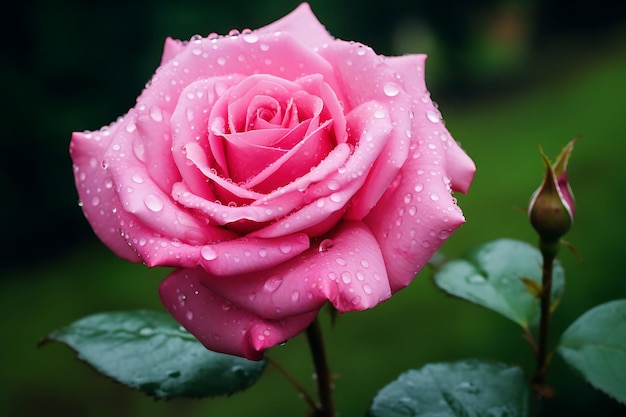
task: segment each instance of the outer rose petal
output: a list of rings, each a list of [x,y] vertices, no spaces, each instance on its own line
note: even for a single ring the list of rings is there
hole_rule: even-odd
[[[161,65],[165,64],[172,59],[186,47],[186,46],[182,41],[174,39],[170,37],[167,37],[165,43],[161,61]]]
[[[425,101],[417,97],[414,102],[414,108],[412,153],[389,188],[376,206],[364,220],[371,228],[381,246],[390,279],[391,288],[394,292],[408,285],[417,273],[426,263],[441,245],[465,220],[451,193],[447,151],[457,149],[439,117],[439,113],[430,100]],[[462,183],[468,179],[457,179]],[[465,175],[472,176],[473,170]]]
[[[319,310],[328,300],[341,312],[362,310],[373,307],[390,297],[391,293],[385,270],[385,265],[381,251],[371,231],[361,222],[344,222],[339,225],[323,240],[308,250],[286,262],[256,273],[224,277],[207,274],[202,280],[203,285],[236,304],[262,317],[277,319]]]
[[[138,262],[137,255],[127,244],[118,229],[119,224],[116,211],[121,211],[122,206],[113,184],[110,174],[102,165],[103,158],[113,136],[123,122],[123,118],[109,127],[104,128],[98,132],[77,132],[73,133],[70,145],[70,152],[74,166],[74,173],[76,186],[82,205],[83,212],[97,236],[117,255],[125,259]],[[133,119],[132,109],[126,117]]]
[[[427,90],[425,83],[424,70],[427,56],[423,54],[415,54],[396,57],[387,57],[386,62],[391,66],[397,70],[406,91],[413,97],[420,100],[427,105],[427,112],[431,111],[431,118],[437,117],[440,113],[431,107],[431,103],[430,94]],[[451,187],[453,191],[467,192],[472,181],[474,173],[476,168],[474,163],[471,159],[459,146],[455,141],[449,141],[446,151],[446,169],[448,177],[451,179]]]
[[[315,318],[317,310],[300,315],[278,320],[264,319],[236,305],[205,287],[202,282],[206,273],[203,269],[176,270],[161,283],[159,289],[162,303],[174,317],[179,322],[205,346],[214,351],[246,357],[251,360],[260,360],[263,356],[263,350],[285,341],[303,331]]]
[[[289,33],[297,38],[301,42],[311,49],[316,48],[321,48],[325,44],[333,42],[334,38],[330,35],[322,24],[318,20],[307,3],[302,3],[296,9],[286,16],[258,30],[258,32],[265,32],[284,31]]]

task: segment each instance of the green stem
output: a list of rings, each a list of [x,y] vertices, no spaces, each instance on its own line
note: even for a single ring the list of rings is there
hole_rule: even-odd
[[[542,287],[540,295],[540,318],[538,339],[536,357],[536,368],[533,380],[533,385],[540,396],[545,397],[551,395],[551,390],[546,383],[547,374],[549,363],[549,350],[548,345],[550,318],[551,318],[551,303],[552,283],[553,265],[559,246],[558,242],[550,242],[540,241],[540,249],[543,256],[542,275]]]
[[[335,417],[335,411],[333,401],[333,393],[332,380],[326,356],[319,319],[317,317],[307,329],[306,333],[314,364],[316,376],[319,399],[320,403],[315,410],[314,417]]]
[[[302,397],[312,409],[316,409],[319,407],[315,401],[309,394],[302,384],[299,383],[292,375],[287,372],[285,368],[272,358],[266,355],[267,360],[292,384]]]

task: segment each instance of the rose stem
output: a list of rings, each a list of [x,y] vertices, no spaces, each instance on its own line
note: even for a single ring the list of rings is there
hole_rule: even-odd
[[[319,406],[316,408],[314,417],[335,417],[335,413],[333,401],[333,392],[331,377],[324,346],[321,328],[318,317],[313,321],[306,330],[307,337],[315,368],[319,398],[320,402]]]
[[[533,385],[541,397],[550,396],[551,389],[546,386],[546,379],[549,362],[548,353],[548,337],[551,312],[551,301],[552,283],[553,265],[560,242],[550,242],[540,241],[540,249],[543,256],[542,275],[542,288],[540,294],[540,319],[537,351],[536,358],[536,367],[535,374],[533,378]]]
[[[315,401],[307,391],[302,384],[299,383],[292,375],[288,373],[286,369],[275,360],[268,356],[266,356],[267,360],[292,384],[302,397],[309,405],[313,409],[317,409],[318,407]]]

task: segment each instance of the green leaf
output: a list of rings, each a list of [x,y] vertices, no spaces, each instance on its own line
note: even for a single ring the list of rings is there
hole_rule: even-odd
[[[541,288],[542,274],[542,256],[538,249],[524,242],[508,239],[500,239],[482,245],[473,250],[462,259],[452,260],[444,264],[434,275],[436,286],[451,294],[495,311],[526,328],[536,323],[539,317],[539,303],[534,293],[528,288],[535,287]],[[553,272],[552,297],[553,305],[557,303],[564,291],[564,272],[559,263],[555,260]]]
[[[418,370],[409,370],[384,388],[376,395],[368,412],[369,417],[399,417],[403,416],[430,417],[498,417],[502,416],[513,417],[523,417],[528,415],[529,390],[521,369],[500,363],[474,360],[449,363],[429,364]]]
[[[86,317],[50,334],[46,339],[64,343],[76,351],[79,357],[101,373],[121,383],[141,391],[156,398],[199,397],[226,395],[242,390],[255,383],[264,369],[266,361],[253,362],[239,357],[209,351],[178,324],[170,315],[154,311],[138,310],[133,311],[101,313]]]
[[[565,361],[578,371],[595,387],[606,393],[626,405],[626,299],[621,299],[603,304],[595,307],[585,313],[572,324],[562,335],[558,347],[558,351]]]

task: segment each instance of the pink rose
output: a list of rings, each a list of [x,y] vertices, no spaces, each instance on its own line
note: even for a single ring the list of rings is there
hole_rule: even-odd
[[[167,39],[161,65],[130,111],[114,123],[95,132],[73,133],[70,149],[76,182],[85,215],[99,238],[119,256],[148,265],[178,268],[159,285],[162,303],[180,323],[209,349],[260,360],[263,350],[291,338],[307,327],[327,300],[340,312],[370,309],[410,283],[441,244],[465,220],[450,192],[468,190],[476,167],[449,134],[429,96],[424,79],[424,54],[384,58],[362,44],[332,38],[304,3],[291,14],[257,31],[232,32],[227,36],[194,37],[188,42]]]

